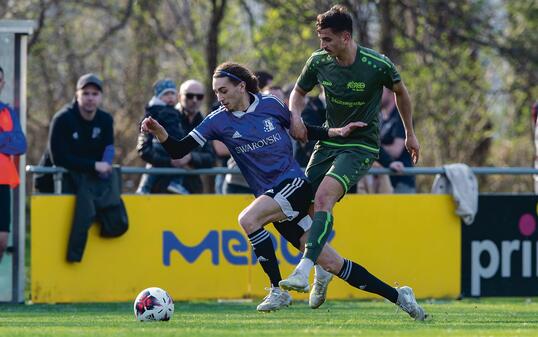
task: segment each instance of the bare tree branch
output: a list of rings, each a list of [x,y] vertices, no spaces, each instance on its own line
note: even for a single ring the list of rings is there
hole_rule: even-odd
[[[45,22],[45,15],[48,8],[48,3],[44,0],[40,0],[39,11],[39,16],[37,22],[38,22],[37,27],[33,34],[31,39],[28,44],[28,52],[29,54],[31,50],[33,45],[38,41],[39,37]]]
[[[132,13],[133,6],[134,0],[129,0],[121,20],[117,25],[113,26],[109,29],[91,46],[84,52],[76,55],[75,57],[84,58],[90,55],[96,51],[99,47],[116,33],[125,27]]]
[[[160,22],[159,18],[157,18],[157,14],[152,12],[150,15],[153,20],[153,23],[155,27],[156,32],[166,44],[172,47],[180,56],[184,61],[187,67],[192,67],[193,63],[192,57],[182,48],[176,45],[174,38],[170,36],[173,35],[173,31],[166,31],[162,26]]]

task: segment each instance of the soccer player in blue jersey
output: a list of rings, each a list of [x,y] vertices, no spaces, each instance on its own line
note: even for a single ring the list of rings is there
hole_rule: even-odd
[[[227,146],[256,197],[254,201],[241,212],[238,219],[249,239],[260,264],[271,281],[270,293],[256,309],[260,311],[276,310],[291,303],[291,296],[277,286],[281,277],[274,249],[268,232],[264,230],[265,225],[272,222],[283,237],[299,249],[303,249],[312,220],[308,213],[313,194],[311,185],[293,157],[291,140],[287,133],[290,123],[290,112],[282,102],[273,96],[266,96],[258,93],[257,80],[250,70],[241,65],[227,62],[218,66],[213,75],[213,88],[221,106],[205,118],[203,122],[185,137],[180,140],[169,137],[164,128],[151,118],[146,118],[141,125],[142,131],[152,133],[161,143],[174,159],[182,157],[197,147],[203,145],[209,140],[219,140]],[[344,264],[343,259],[331,246],[325,245],[318,259],[318,264],[322,266],[316,269],[316,282],[320,284],[319,302],[314,307],[319,307],[325,299],[326,288],[333,274],[338,274]],[[314,139],[327,139],[331,137],[346,137],[355,129],[368,126],[360,120],[339,128],[330,128],[307,126],[308,137]],[[359,284],[350,279],[348,273],[344,272],[341,277],[359,289]]]

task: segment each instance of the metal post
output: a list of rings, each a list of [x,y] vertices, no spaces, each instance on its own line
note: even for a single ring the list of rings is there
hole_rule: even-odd
[[[54,194],[61,194],[62,192],[62,184],[63,174],[62,172],[58,172],[53,174],[54,186]]]

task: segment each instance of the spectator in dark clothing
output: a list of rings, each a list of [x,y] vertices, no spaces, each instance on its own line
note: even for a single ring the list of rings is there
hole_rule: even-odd
[[[98,175],[105,179],[112,170],[112,164],[114,153],[113,120],[111,114],[98,108],[102,101],[102,82],[95,74],[87,74],[80,77],[77,84],[76,98],[72,103],[68,104],[55,114],[51,122],[50,127],[48,147],[45,155],[49,157],[53,165],[64,167],[69,170]],[[69,184],[69,174],[63,184],[63,192],[73,192]]]
[[[182,128],[187,135],[189,133],[203,121],[204,117],[200,111],[203,102],[205,89],[201,82],[191,79],[181,83],[178,97],[179,101],[175,108],[178,110]],[[215,163],[215,156],[211,144],[208,143],[180,159],[184,161],[182,168],[192,168],[196,169],[213,167]],[[203,188],[202,180],[199,175],[190,175],[185,178],[185,186],[193,193],[203,193]]]
[[[404,168],[413,166],[411,156],[405,147],[405,129],[396,105],[393,92],[385,88],[383,92],[381,103],[380,134],[381,145],[380,162],[383,166],[388,167],[398,172]],[[395,193],[416,193],[415,177],[411,175],[392,175],[390,179]]]
[[[53,165],[64,167],[70,172],[63,178],[62,192],[76,194],[76,200],[74,217],[68,244],[67,260],[71,262],[80,262],[86,243],[89,229],[94,220],[101,223],[101,234],[107,236],[120,236],[128,229],[128,221],[126,211],[121,198],[121,178],[117,169],[113,173],[112,166],[114,155],[113,119],[110,113],[103,111],[99,107],[102,101],[103,89],[102,81],[95,74],[87,74],[80,77],[77,83],[75,101],[67,105],[54,115],[50,126],[48,147],[46,153]]]
[[[177,90],[176,85],[171,79],[164,79],[156,82],[153,86],[154,95],[148,103],[145,109],[144,119],[150,116],[160,122],[169,133],[179,137],[184,137],[186,134],[181,124],[179,112],[173,107],[177,102]],[[179,194],[189,194],[190,192],[184,185],[184,176],[171,176],[143,174],[136,193],[139,194],[160,193],[167,192]],[[177,167],[180,161],[173,161],[159,142],[151,135],[140,133],[138,140],[137,150],[142,159],[148,163],[145,167]]]

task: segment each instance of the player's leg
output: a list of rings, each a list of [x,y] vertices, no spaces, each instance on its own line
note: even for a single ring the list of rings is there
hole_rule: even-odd
[[[270,235],[263,227],[268,223],[284,219],[286,217],[277,202],[267,195],[262,195],[257,198],[241,212],[238,218],[239,223],[247,235],[260,264],[270,280],[272,287],[278,287],[278,283],[281,279],[281,275],[279,270],[278,263],[272,241]]]
[[[248,206],[243,210],[239,216],[239,222],[243,229],[246,233],[257,257],[260,265],[269,278],[271,285],[269,289],[269,293],[257,307],[257,310],[264,312],[276,310],[291,304],[292,298],[287,292],[280,289],[277,283],[281,280],[281,276],[273,244],[270,235],[264,228],[265,224],[286,218],[279,205],[275,200],[265,194],[256,199]]]
[[[423,320],[428,316],[421,306],[417,303],[413,292],[411,288],[406,286],[398,288],[394,288],[381,280],[367,270],[362,266],[350,260],[344,258],[332,247],[326,243],[318,259],[317,263],[325,270],[337,276],[355,288],[382,296],[393,303],[397,305],[416,320]],[[321,281],[319,285],[314,284],[310,297],[309,303],[312,308],[317,308],[325,301],[327,288]],[[303,243],[307,240],[306,235],[300,239]]]
[[[306,211],[302,211],[299,216],[292,220],[287,221],[275,222],[274,226],[281,235],[296,248],[304,253],[304,246],[307,236],[306,232],[310,229],[312,222],[311,218]],[[309,304],[311,308],[317,308],[325,302],[328,286],[333,277],[333,275],[325,270],[317,264],[315,266],[315,274],[309,299]]]
[[[374,160],[375,154],[359,151],[352,149],[345,149],[343,150],[333,150],[338,151],[332,166],[326,174],[318,188],[315,195],[313,222],[311,232],[307,240],[304,257],[308,260],[315,262],[322,250],[332,229],[334,219],[332,214],[332,210],[337,201],[343,197],[350,187],[355,185],[361,177],[367,173],[371,166]]]
[[[268,232],[263,229],[264,225],[270,222],[275,222],[283,220],[293,220],[300,214],[306,215],[306,211],[312,198],[312,191],[311,187],[307,181],[301,178],[287,179],[268,191],[263,195],[259,197],[242,212],[239,217],[239,222],[247,234],[262,267],[269,277],[271,281],[271,286],[270,293],[258,307],[258,310],[263,311],[275,310],[282,306],[291,303],[291,298],[287,292],[279,290],[278,283],[281,279],[280,273],[273,245]]]
[[[318,180],[320,175],[324,174],[315,196],[313,222],[308,238],[303,258],[290,276],[280,282],[281,287],[290,290],[303,291],[308,283],[308,277],[311,270],[326,242],[331,231],[334,219],[332,209],[337,201],[342,198],[350,187],[356,184],[360,177],[367,173],[376,154],[350,149],[321,149],[314,153],[306,173]],[[322,173],[327,166],[326,161],[332,164],[326,173]],[[316,154],[319,158],[314,157]]]
[[[318,190],[320,185],[324,179],[326,174],[331,168],[336,157],[337,153],[331,149],[317,144],[307,166],[306,174],[310,181],[314,191]],[[314,264],[312,260],[308,259],[303,255],[298,267],[294,271],[281,285],[283,287],[289,289],[306,292],[309,288],[308,281],[308,273]],[[313,224],[315,229],[310,228],[309,232],[312,237],[321,234],[324,223],[319,223],[319,221]],[[295,272],[298,268],[305,271],[301,274],[299,274],[299,280],[293,280],[296,277]],[[313,212],[313,205],[309,205],[309,206]],[[314,218],[314,214],[311,212],[311,217]]]

